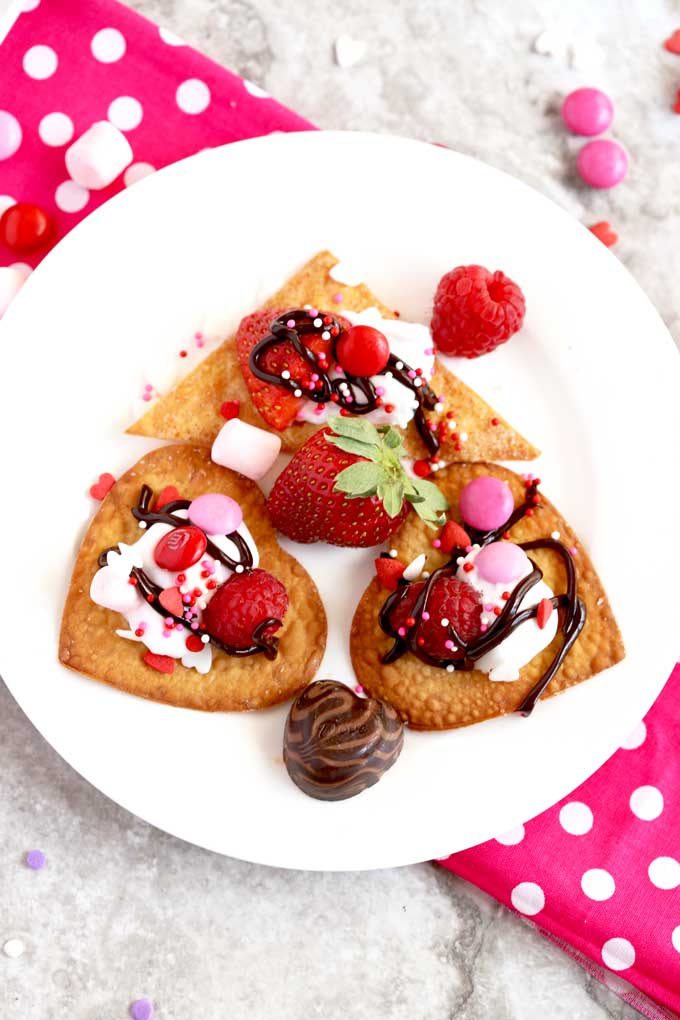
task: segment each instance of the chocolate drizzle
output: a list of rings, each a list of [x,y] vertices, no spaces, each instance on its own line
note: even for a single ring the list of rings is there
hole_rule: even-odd
[[[129,575],[149,605],[161,616],[183,626],[189,634],[199,637],[206,636],[210,644],[226,654],[235,657],[246,657],[262,653],[271,661],[278,655],[278,638],[266,633],[270,629],[276,629],[282,625],[282,621],[272,617],[264,619],[254,628],[251,638],[251,645],[245,648],[238,648],[225,644],[217,637],[209,633],[202,623],[197,630],[191,626],[191,621],[169,611],[161,604],[160,599],[163,589],[158,585],[140,568],[133,566]],[[157,523],[163,523],[178,527],[186,526],[187,519],[176,515],[179,510],[188,510],[191,500],[175,500],[165,505],[162,510],[151,510],[152,489],[145,483],[141,489],[137,505],[131,511],[134,517],[148,526]],[[253,557],[249,546],[238,532],[231,532],[226,536],[236,547],[239,553],[239,560],[235,560],[222,550],[207,536],[207,550],[213,558],[220,561],[224,566],[233,571],[240,566],[243,573],[250,573],[253,568]],[[98,566],[106,567],[108,552],[119,552],[118,547],[114,546],[103,550],[98,557]]]
[[[280,315],[271,325],[271,332],[254,346],[249,357],[249,369],[260,380],[287,390],[320,404],[335,403],[339,409],[360,416],[376,410],[381,404],[371,377],[354,376],[346,372],[338,378],[330,378],[327,368],[322,368],[320,362],[327,364],[326,360],[315,353],[303,340],[304,336],[328,333],[332,343],[332,357],[337,362],[337,344],[344,329],[337,318],[322,312],[313,317],[308,310],[298,309]],[[408,376],[414,369],[391,353],[387,365],[378,375],[391,374],[399,383],[411,390],[419,404],[413,416],[416,427],[431,456],[436,454],[440,447],[440,440],[430,427],[425,411],[434,409],[438,401],[437,396],[421,375]],[[316,381],[288,378],[268,371],[264,366],[264,358],[268,351],[283,343],[289,343],[311,372],[319,377]],[[313,324],[318,320],[322,321],[320,327]],[[287,324],[292,321],[296,324],[292,328]]]
[[[447,636],[455,646],[456,657],[444,658],[426,652],[417,642],[418,625],[427,606],[433,587],[440,578],[457,575],[458,558],[465,555],[465,548],[457,547],[452,550],[450,561],[430,574],[410,613],[416,622],[402,638],[391,622],[393,613],[408,592],[410,582],[400,579],[397,590],[388,597],[381,610],[379,620],[382,630],[394,639],[394,645],[380,658],[385,665],[393,662],[409,651],[429,666],[458,670],[472,670],[479,659],[499,645],[519,626],[538,614],[538,604],[523,610],[519,608],[525,596],[543,577],[542,571],[529,556],[533,569],[513,589],[500,614],[486,631],[467,644],[450,622],[447,628]],[[585,624],[586,607],[577,594],[576,573],[572,557],[566,547],[554,539],[538,539],[518,544],[526,552],[539,549],[551,549],[562,559],[567,577],[566,593],[550,598],[554,609],[561,611],[561,644],[547,669],[517,707],[517,713],[527,717],[561,665]],[[472,543],[483,547],[495,541],[523,517],[529,508],[535,508],[537,487],[535,483],[529,486],[525,501],[500,528],[486,532],[470,529]]]

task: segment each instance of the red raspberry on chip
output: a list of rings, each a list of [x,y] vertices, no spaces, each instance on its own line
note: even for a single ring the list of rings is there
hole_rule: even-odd
[[[488,353],[507,340],[521,328],[525,313],[525,299],[520,287],[500,271],[492,273],[481,265],[458,266],[441,278],[435,294],[431,328],[434,343],[441,353],[472,358]]]

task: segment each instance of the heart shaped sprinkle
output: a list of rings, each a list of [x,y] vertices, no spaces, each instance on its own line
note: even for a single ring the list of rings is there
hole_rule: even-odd
[[[292,780],[304,793],[316,799],[331,801],[343,800],[355,796],[376,783],[398,758],[403,744],[403,725],[392,705],[370,698],[360,697],[342,683],[327,680],[312,682],[295,700],[290,710],[285,728],[283,753],[285,765]]]
[[[539,629],[544,629],[553,611],[553,605],[550,599],[544,598],[539,602],[536,619]]]
[[[168,485],[163,488],[157,498],[154,507],[155,510],[162,510],[167,505],[181,498],[179,492],[176,487],[172,485]]]
[[[92,498],[99,501],[103,500],[115,483],[116,480],[114,476],[107,472],[100,474],[98,481],[91,486],[89,492]]]
[[[664,47],[667,51],[676,55],[680,55],[680,29],[678,29],[673,32],[671,36],[666,39],[663,44]]]
[[[608,221],[601,221],[589,227],[590,232],[609,248],[617,242],[619,238],[617,233],[611,227]]]
[[[159,596],[159,601],[162,607],[170,614],[181,617],[184,608],[181,594],[178,587],[164,589]]]
[[[364,41],[354,39],[347,34],[343,34],[336,39],[335,44],[335,56],[337,64],[341,67],[351,67],[360,61],[366,53],[367,45]]]
[[[147,651],[142,660],[149,666],[159,672],[168,675],[173,673],[175,666],[175,659],[170,656],[160,655]]]

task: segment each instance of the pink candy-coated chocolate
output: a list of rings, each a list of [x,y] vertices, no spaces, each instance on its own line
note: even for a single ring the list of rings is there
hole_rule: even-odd
[[[20,147],[22,140],[22,130],[20,125],[16,118],[10,113],[4,110],[0,110],[0,160],[4,160],[10,158]]]
[[[525,552],[518,546],[510,542],[494,542],[482,549],[475,559],[475,566],[480,577],[493,584],[509,584],[517,581],[528,573],[529,560]]]
[[[577,158],[577,166],[579,174],[586,184],[594,188],[603,189],[613,187],[625,178],[628,168],[628,157],[625,150],[618,143],[608,139],[600,139],[587,143],[580,151]]]
[[[240,506],[235,500],[223,494],[211,493],[206,493],[193,500],[188,509],[188,516],[191,523],[200,528],[208,535],[226,535],[236,531],[243,521],[243,514]]]
[[[95,123],[68,148],[65,155],[66,167],[71,178],[78,184],[88,189],[99,190],[111,184],[133,160],[133,151],[125,135],[109,121],[100,121]]]
[[[614,113],[613,106],[608,96],[600,90],[593,88],[580,88],[568,94],[563,103],[561,112],[564,122],[569,130],[576,134],[586,136],[592,136],[600,134],[610,126]]]
[[[468,483],[463,489],[460,495],[460,509],[464,521],[471,526],[480,530],[487,531],[501,527],[512,514],[514,507],[514,499],[507,483],[492,476],[481,476]]]
[[[273,465],[280,451],[281,441],[279,437],[249,424],[235,417],[223,425],[212,446],[211,457],[214,462],[242,474],[255,481],[260,480]]]

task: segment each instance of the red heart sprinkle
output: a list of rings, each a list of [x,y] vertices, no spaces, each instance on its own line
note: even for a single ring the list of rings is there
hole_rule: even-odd
[[[115,477],[109,473],[102,473],[96,483],[91,486],[89,492],[92,498],[99,501],[103,500],[115,483]]]
[[[474,564],[470,562],[467,562],[463,564],[463,570],[468,573],[474,570]]]
[[[230,400],[222,403],[220,407],[220,414],[224,419],[228,421],[238,417],[240,409],[240,402],[237,400]]]
[[[454,521],[447,521],[442,530],[439,537],[440,541],[440,548],[443,553],[448,554],[456,547],[465,548],[471,544],[470,539],[467,533],[461,525]]]
[[[676,102],[672,108],[674,113],[680,114],[680,90],[678,90],[676,98]]]
[[[181,616],[184,608],[181,593],[177,587],[173,587],[162,591],[159,596],[159,601],[161,605],[167,612],[176,616]]]
[[[163,488],[159,494],[154,505],[154,510],[161,510],[168,504],[177,500],[180,499],[180,494],[176,487],[172,485],[168,485]]]
[[[538,605],[537,614],[536,618],[539,629],[543,630],[553,611],[553,605],[550,599],[543,598]]]
[[[611,227],[608,221],[601,221],[589,227],[590,232],[609,248],[617,242],[619,238],[617,233]]]
[[[665,49],[673,54],[680,55],[680,29],[678,29],[673,32],[671,36],[665,40],[663,44]]]
[[[143,656],[143,661],[152,668],[164,674],[172,674],[175,667],[175,659],[169,656],[155,654],[149,651]]]
[[[186,638],[186,646],[189,651],[196,653],[201,651],[205,647],[199,636],[192,634]]]

